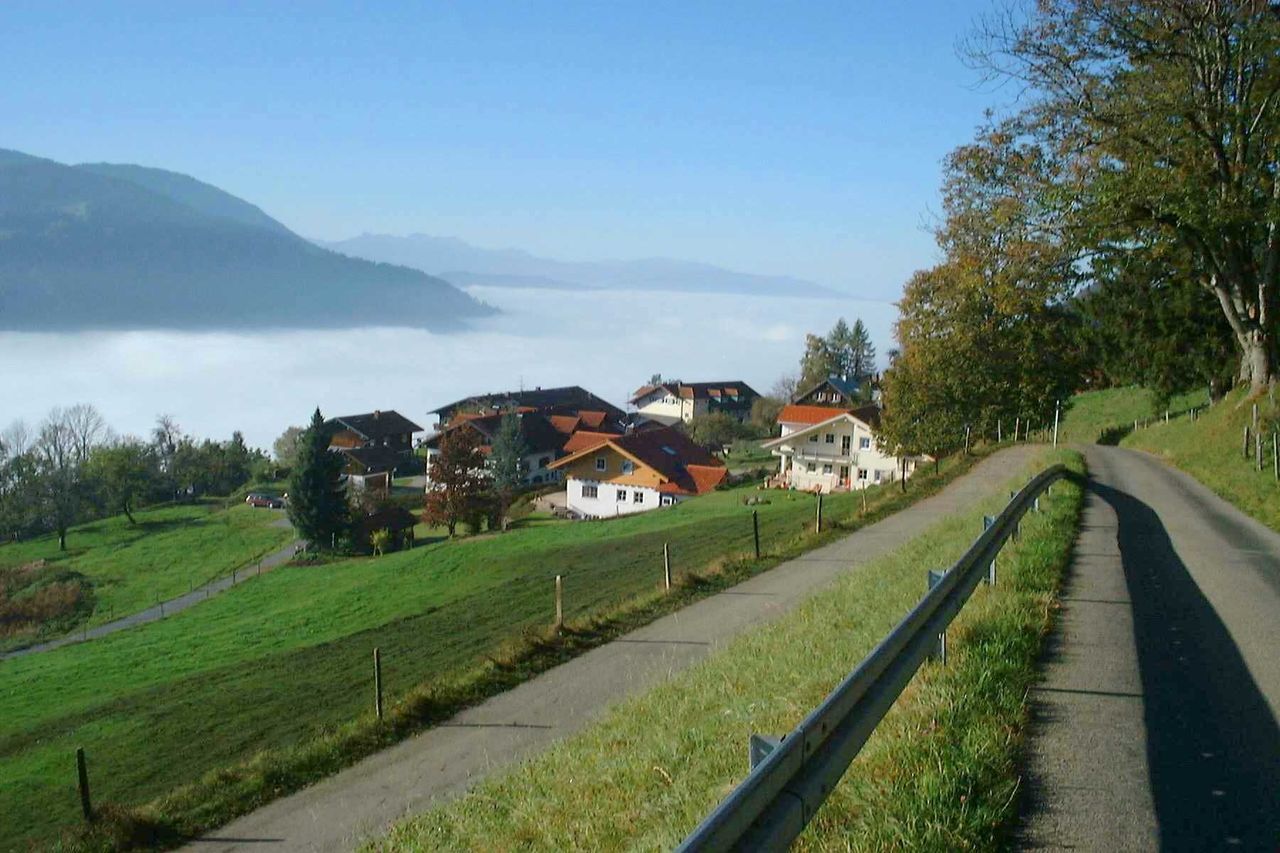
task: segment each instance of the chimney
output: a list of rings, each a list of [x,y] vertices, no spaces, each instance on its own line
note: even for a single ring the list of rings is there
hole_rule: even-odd
[[[376,421],[380,416],[380,410],[374,410],[373,415],[373,417]]]

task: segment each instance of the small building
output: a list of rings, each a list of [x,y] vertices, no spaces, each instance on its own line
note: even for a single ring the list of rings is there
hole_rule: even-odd
[[[831,376],[815,385],[796,394],[791,402],[800,405],[850,409],[860,405],[865,401],[861,395],[861,386],[858,381],[835,376]]]
[[[727,471],[723,463],[676,428],[667,427],[607,437],[591,443],[552,464],[552,468],[563,473],[566,481],[566,504],[569,509],[587,518],[611,517],[647,511],[675,504],[712,491],[726,479]]]
[[[371,537],[375,531],[385,529],[390,535],[386,550],[392,551],[412,547],[414,542],[414,528],[418,518],[413,513],[402,507],[394,506],[384,506],[369,512],[359,512],[353,521],[351,531],[352,541],[356,548],[367,553],[372,550]]]
[[[399,468],[406,464],[406,456],[401,451],[381,446],[336,448],[346,461],[344,469],[349,487],[358,490],[373,489],[388,492]]]
[[[737,380],[721,382],[700,382],[690,383],[674,380],[641,386],[628,402],[636,408],[636,419],[669,425],[681,422],[688,423],[696,417],[718,413],[727,415],[742,423],[749,419],[754,402],[760,395],[745,383]]]
[[[880,421],[880,407],[873,403],[849,409],[810,405],[792,404],[784,407],[777,419],[781,427],[781,436],[761,444],[779,457],[779,470],[774,480],[777,485],[801,490],[827,493],[852,490],[895,480],[914,471],[917,459],[908,458],[904,467],[902,459],[884,451],[875,437]]]
[[[377,447],[389,449],[410,458],[413,452],[413,435],[424,429],[393,410],[376,410],[370,413],[331,418],[328,423],[334,431],[330,440],[331,449],[344,449]]]
[[[579,386],[566,386],[554,388],[537,388],[483,394],[460,399],[431,411],[439,418],[439,430],[454,422],[459,416],[494,415],[509,411],[534,412],[546,415],[583,418],[583,427],[618,433],[625,427],[626,413],[614,405]]]

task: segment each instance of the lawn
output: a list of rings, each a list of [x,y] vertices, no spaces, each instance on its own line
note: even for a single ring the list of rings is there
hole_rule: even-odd
[[[749,508],[743,499],[760,493],[746,487],[714,494],[665,510],[608,521],[534,524],[506,534],[440,542],[383,557],[282,568],[165,620],[88,643],[0,663],[0,815],[0,846],[11,846],[27,836],[43,842],[76,819],[72,755],[78,745],[88,752],[96,798],[132,806],[153,801],[147,812],[168,826],[196,832],[319,777],[452,711],[529,676],[529,669],[509,665],[553,617],[553,575],[564,575],[566,618],[579,621],[641,599],[656,616],[663,542],[670,544],[676,578],[751,552],[751,511],[758,510],[765,561],[840,534],[811,535],[814,498],[780,491],[765,495],[769,503]],[[388,704],[409,708],[389,728],[370,725],[371,653],[381,648]],[[892,487],[872,492],[872,518],[938,488],[940,480],[925,472],[904,497]],[[861,498],[848,494],[828,497],[825,506],[828,524],[854,524]],[[944,464],[942,480],[967,467],[968,461]],[[560,648],[538,664],[544,668],[568,652]],[[195,787],[167,796],[188,782]]]
[[[82,574],[92,586],[96,606],[86,624],[93,625],[152,606],[158,600],[165,600],[246,565],[290,542],[293,531],[271,526],[283,516],[281,512],[238,505],[226,510],[210,502],[134,512],[136,525],[119,515],[71,528],[67,536],[68,551],[59,552],[56,535],[0,546],[0,568],[16,567],[38,560]]]
[[[1194,407],[1203,407],[1208,403],[1207,390],[1197,390],[1175,395],[1166,401],[1160,401],[1154,391],[1143,387],[1131,386],[1080,393],[1072,397],[1065,408],[1060,426],[1060,441],[1080,443],[1114,442],[1118,436],[1132,430],[1135,421],[1144,422],[1163,419],[1166,410],[1173,416],[1180,416]]]
[[[1121,445],[1149,451],[1182,469],[1241,510],[1274,529],[1280,530],[1280,485],[1275,478],[1271,436],[1280,426],[1280,406],[1272,395],[1266,394],[1250,399],[1243,390],[1235,391],[1193,420],[1181,417],[1166,424],[1158,422],[1125,437]],[[1244,458],[1243,435],[1246,426],[1252,427],[1252,408],[1256,401],[1263,438],[1263,471],[1257,470],[1251,438],[1249,459]]]
[[[923,594],[924,567],[950,565],[974,539],[983,513],[995,513],[1007,500],[1007,488],[1025,484],[1028,470],[967,511],[939,522],[925,535],[841,580],[781,619],[734,641],[725,650],[646,694],[621,703],[598,724],[506,774],[484,781],[465,796],[405,822],[373,848],[392,850],[454,850],[671,849],[745,774],[748,735],[789,731],[865,656]],[[1052,601],[1073,540],[1082,490],[1070,483],[1040,503],[1046,512],[1027,516],[1020,542],[1005,547],[999,586],[980,588],[949,633],[949,664],[925,665],[797,845],[799,849],[912,850],[996,849],[1016,811],[1018,749],[1028,720],[1024,694],[1034,680],[1041,637],[1049,626]],[[1042,458],[1036,468],[1060,458],[1082,472],[1079,456],[1063,453]]]

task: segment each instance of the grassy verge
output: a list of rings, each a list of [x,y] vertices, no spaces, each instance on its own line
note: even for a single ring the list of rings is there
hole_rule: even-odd
[[[642,696],[621,703],[602,722],[505,775],[483,782],[464,797],[403,823],[375,847],[388,850],[589,849],[670,849],[744,776],[748,734],[789,731],[882,638],[923,593],[925,568],[947,566],[975,539],[981,513],[994,511],[1008,499],[1001,490],[961,515],[948,518],[908,545],[848,576],[780,620],[735,641],[721,653]],[[1034,679],[1041,638],[1048,627],[1061,572],[1069,555],[1082,492],[1069,484],[1042,503],[1045,512],[1027,517],[1020,542],[1006,547],[1000,585],[978,591],[950,632],[950,663],[924,666],[798,844],[801,849],[988,849],[997,846],[1016,809],[1018,751],[1027,721],[1026,691]],[[1084,469],[1078,455],[1061,454],[1077,472]]]
[[[161,623],[0,667],[0,812],[19,816],[0,830],[2,843],[27,836],[40,840],[75,822],[75,798],[68,795],[67,756],[84,744],[101,776],[97,797],[122,804],[92,835],[66,837],[69,849],[151,843],[204,831],[313,781],[629,629],[932,494],[975,462],[979,456],[947,461],[939,475],[921,471],[905,494],[892,487],[871,491],[865,517],[859,495],[829,496],[824,533],[812,534],[813,498],[783,492],[762,495],[770,503],[744,506],[752,488],[722,492],[666,510],[607,522],[536,526],[505,535],[442,543],[393,555],[274,572]],[[369,717],[370,649],[381,648],[390,719],[380,726]],[[565,574],[567,630],[559,637],[548,634],[553,574]],[[659,594],[662,542],[670,542],[681,587],[672,595]],[[750,559],[752,510],[759,511],[763,559]]]
[[[1271,434],[1280,427],[1280,403],[1268,393],[1251,399],[1243,390],[1233,392],[1212,407],[1201,411],[1197,419],[1180,418],[1169,423],[1157,422],[1126,437],[1121,445],[1151,452],[1190,474],[1217,494],[1251,516],[1276,530],[1280,530],[1280,483],[1275,479]],[[1260,426],[1263,437],[1263,471],[1257,469],[1252,439],[1247,460],[1243,451],[1243,433],[1246,426],[1252,428],[1254,403],[1258,405]]]
[[[1194,407],[1204,407],[1207,402],[1207,390],[1195,390],[1176,395],[1166,401],[1161,401],[1152,389],[1133,386],[1080,393],[1071,398],[1064,411],[1060,428],[1060,440],[1069,443],[1113,443],[1121,436],[1132,430],[1135,420],[1141,423],[1162,419],[1166,410],[1174,417],[1182,415]]]
[[[210,503],[166,507],[134,513],[138,524],[130,524],[124,516],[111,517],[72,528],[68,535],[68,551],[59,551],[56,536],[43,536],[32,540],[0,546],[0,567],[14,567],[40,560],[83,577],[92,589],[95,606],[86,623],[93,626],[150,607],[158,600],[166,600],[228,573],[284,546],[292,537],[292,531],[272,526],[283,514],[240,505],[223,510]],[[9,640],[8,647],[47,638],[39,634]]]

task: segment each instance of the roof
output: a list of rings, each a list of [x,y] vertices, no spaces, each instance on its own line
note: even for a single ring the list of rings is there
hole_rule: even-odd
[[[748,401],[760,396],[755,390],[740,380],[688,383],[677,380],[667,382],[644,385],[635,392],[629,402],[634,404],[644,397],[659,389],[666,390],[669,394],[685,399],[704,399],[721,400],[738,398],[744,401]]]
[[[512,408],[525,408],[546,412],[553,411],[558,414],[569,414],[583,411],[602,412],[609,420],[620,421],[626,416],[622,410],[579,386],[566,386],[554,388],[539,388],[481,394],[458,400],[431,411],[432,414],[447,416],[460,409],[490,413]]]
[[[778,423],[813,425],[830,420],[843,413],[849,413],[873,429],[878,429],[880,422],[881,409],[878,404],[869,403],[855,407],[837,407],[790,404],[783,407],[777,418]]]
[[[838,420],[845,419],[862,423],[874,432],[878,428],[880,421],[880,407],[875,404],[868,404],[852,409],[842,409],[827,407],[789,406],[784,408],[783,413],[779,417],[779,421],[783,422],[783,415],[790,409],[802,409],[815,414],[821,412],[826,413],[826,417],[812,422],[794,421],[784,421],[790,423],[805,423],[804,427],[789,434],[762,443],[761,448],[769,448],[792,442],[798,437],[815,430],[819,427]]]
[[[520,432],[527,454],[560,451],[567,437],[552,422],[549,417],[537,412],[518,412]],[[490,445],[500,430],[504,414],[470,415],[456,418],[441,432],[435,433],[424,441],[425,446],[435,447],[444,433],[462,426],[468,426],[477,430],[483,438],[485,445]]]
[[[336,423],[354,432],[368,440],[374,440],[390,436],[423,431],[423,427],[419,426],[393,410],[380,411],[376,410],[371,413],[341,416],[330,419],[329,423]]]
[[[572,454],[586,448],[598,446],[609,439],[616,438],[618,434],[585,430],[579,430],[572,434],[565,443],[562,449],[567,453]]]
[[[704,448],[694,442],[680,429],[669,427],[617,436],[607,436],[595,443],[587,443],[585,447],[552,464],[550,468],[561,468],[583,457],[608,447],[655,471],[664,481],[657,489],[661,492],[691,495],[699,495],[712,490],[727,476],[727,468]]]
[[[403,454],[393,449],[380,446],[354,448],[343,448],[339,451],[365,468],[366,473],[379,473],[392,470],[405,462]]]
[[[804,398],[826,385],[830,385],[847,398],[856,398],[862,385],[857,380],[836,376],[830,376],[800,393],[795,394],[794,399],[799,400]]]

